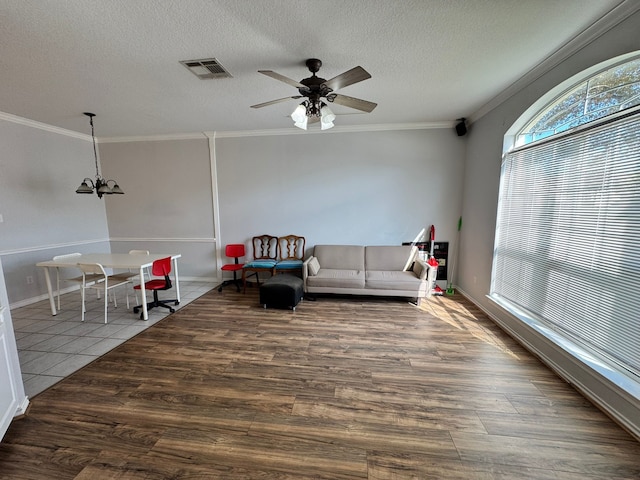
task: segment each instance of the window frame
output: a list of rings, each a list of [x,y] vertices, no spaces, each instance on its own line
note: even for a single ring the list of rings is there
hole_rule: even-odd
[[[516,123],[520,127],[513,128],[516,124],[510,129],[513,133],[504,138],[509,142],[504,144],[509,149],[515,149],[559,135],[601,120],[639,105],[640,101],[633,105],[593,120],[582,122],[575,126],[526,142],[522,137],[535,134],[524,131],[529,127],[534,125],[565,98],[571,92],[584,85],[587,89],[587,95],[583,100],[589,99],[588,93],[589,89],[588,85],[590,81],[608,71],[612,71],[621,66],[640,61],[640,52],[633,52],[610,61],[604,62],[588,69],[560,84],[540,100],[529,108]],[[614,87],[619,88],[630,83],[622,83]],[[633,84],[640,83],[640,79]],[[571,123],[571,118],[566,123]],[[634,97],[640,97],[637,93]]]
[[[569,91],[598,74],[628,62],[640,60],[640,52],[633,52],[592,67],[570,78],[553,89],[536,102],[514,123],[505,136],[503,147],[503,164],[500,183],[502,189],[502,178],[505,158],[510,154],[552,142],[557,142],[569,136],[579,134],[589,130],[620,121],[622,119],[640,114],[640,105],[636,105],[595,120],[529,143],[516,145],[519,134],[537,118],[541,118],[549,107],[553,105]],[[488,298],[525,324],[537,331],[558,346],[618,385],[637,399],[640,399],[640,374],[627,371],[601,353],[592,351],[580,343],[562,333],[526,310],[494,293],[494,285],[496,266],[495,253],[497,249],[502,190],[499,194],[495,241],[491,277],[491,287]]]

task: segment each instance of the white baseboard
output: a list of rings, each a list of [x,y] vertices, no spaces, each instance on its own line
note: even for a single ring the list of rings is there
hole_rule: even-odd
[[[26,414],[29,404],[29,400],[28,396],[25,395],[22,401],[18,406],[16,409],[16,414],[15,412],[14,418],[19,417]]]

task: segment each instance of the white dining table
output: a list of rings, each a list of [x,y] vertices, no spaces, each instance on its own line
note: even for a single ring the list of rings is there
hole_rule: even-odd
[[[77,268],[78,264],[93,264],[97,263],[106,268],[119,269],[128,269],[139,272],[140,288],[142,299],[142,318],[148,321],[148,314],[147,303],[144,285],[144,270],[151,267],[154,261],[167,257],[171,257],[173,264],[173,275],[175,279],[176,298],[178,303],[180,300],[180,295],[177,262],[177,259],[181,257],[181,254],[151,254],[147,255],[123,253],[89,253],[74,257],[57,260],[50,260],[37,263],[36,266],[44,268],[52,316],[57,314],[51,280],[50,271],[51,268]]]

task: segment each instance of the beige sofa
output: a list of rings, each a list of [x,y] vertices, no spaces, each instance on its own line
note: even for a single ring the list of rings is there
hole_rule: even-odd
[[[308,294],[321,293],[388,296],[414,297],[419,305],[421,299],[429,296],[429,267],[424,261],[418,258],[416,246],[366,246],[344,245],[316,245],[311,256],[303,262],[303,272],[304,292]]]

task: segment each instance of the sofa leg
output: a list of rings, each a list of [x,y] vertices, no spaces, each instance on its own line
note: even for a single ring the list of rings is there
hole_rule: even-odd
[[[310,294],[309,293],[305,293],[303,298],[309,301],[316,301],[316,295]]]

